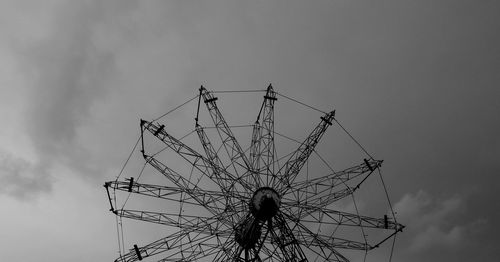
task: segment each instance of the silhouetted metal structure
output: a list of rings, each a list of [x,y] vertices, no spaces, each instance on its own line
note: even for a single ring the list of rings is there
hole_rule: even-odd
[[[301,171],[328,128],[335,122],[335,111],[329,112],[320,117],[317,125],[293,152],[279,159],[275,149],[274,110],[277,94],[270,85],[265,92],[264,99],[252,130],[250,146],[245,151],[234,135],[231,126],[227,123],[217,105],[217,97],[202,86],[199,91],[195,128],[203,153],[197,151],[169,133],[163,124],[141,120],[141,152],[146,164],[169,180],[171,186],[140,183],[132,178],[125,181],[111,181],[105,183],[112,211],[117,217],[143,221],[178,228],[174,232],[163,238],[142,246],[135,246],[114,261],[121,262],[137,261],[152,257],[159,261],[336,261],[349,261],[338,249],[360,250],[366,252],[375,248],[401,231],[404,227],[396,221],[394,215],[377,218],[336,210],[332,204],[353,194],[370,175],[381,167],[382,160],[360,159],[359,164],[341,171],[333,172],[321,177],[297,179]],[[118,208],[113,204],[116,200],[114,196],[119,191],[182,203],[180,209],[169,212],[155,212]],[[158,143],[163,143],[164,149],[172,151],[190,166],[191,173],[183,174],[168,166],[144,145],[145,136],[153,137]],[[386,236],[375,242],[344,239],[335,235],[339,227],[363,229],[378,229]],[[217,147],[206,133],[206,128],[199,123],[200,105],[204,101],[220,140]],[[336,229],[329,233],[322,231],[324,225]],[[279,166],[279,160],[286,162]],[[207,212],[197,212],[200,208]]]

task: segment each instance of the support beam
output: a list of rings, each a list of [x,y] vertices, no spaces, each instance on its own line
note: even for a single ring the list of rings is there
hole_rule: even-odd
[[[143,120],[142,121],[144,129],[148,131],[165,144],[169,148],[175,152],[203,174],[222,187],[226,184],[230,183],[233,181],[238,181],[245,189],[249,190],[252,186],[244,183],[225,169],[218,168],[218,165],[213,163],[208,159],[203,156],[168,133],[163,129],[157,132],[161,127],[153,123]]]
[[[223,192],[229,193],[238,189],[234,187],[239,184],[235,177],[231,175],[232,181],[225,178],[225,174],[221,174],[220,171],[224,169],[224,165],[220,159],[210,140],[205,132],[203,127],[198,124],[197,123],[195,129],[198,135],[200,141],[211,166],[214,172],[213,176],[219,186]]]
[[[218,201],[223,204],[226,197],[229,197],[240,200],[240,202],[248,202],[249,198],[243,196],[236,192],[229,194],[218,191],[204,190],[197,187],[193,188],[173,187],[139,183],[135,182],[132,187],[130,192],[136,194],[144,195],[173,201],[178,201],[182,198],[183,203],[197,204],[204,206],[210,206],[212,202]],[[128,192],[129,186],[129,182],[119,181],[111,181],[106,183],[108,187],[114,190]]]
[[[252,133],[250,151],[250,157],[249,159],[252,169],[253,172],[258,174],[260,167],[260,151],[262,135],[262,128],[260,124],[259,119],[257,119],[253,126]],[[258,183],[262,184],[262,180],[258,179]],[[256,186],[259,187],[261,186]]]
[[[332,203],[352,194],[355,190],[359,189],[363,182],[372,174],[375,169],[380,167],[383,161],[384,160],[367,160],[360,164],[322,177],[294,183],[293,186],[294,191],[284,196],[282,201],[292,203],[306,203],[312,206],[316,206],[320,208],[325,207]],[[357,178],[362,179],[362,180],[348,187],[346,187],[350,181]],[[342,190],[337,188],[341,186],[345,187]]]
[[[195,184],[186,179],[185,177],[179,174],[152,156],[148,156],[146,160],[148,164],[152,166],[163,175],[177,186],[180,188],[185,188],[189,192],[199,192],[203,190]],[[205,198],[201,198],[203,197],[194,194],[190,196],[199,203],[204,205],[210,212],[214,214],[218,214],[224,210],[226,206],[225,200],[222,201],[221,199],[214,196],[210,195]]]
[[[137,261],[160,254],[163,254],[164,257],[158,261],[166,262],[167,261],[194,261],[211,255],[215,255],[216,248],[215,244],[221,242],[221,237],[217,235],[213,235],[195,234],[181,230],[166,237],[141,247],[135,245],[128,253],[121,256],[114,261],[117,262],[133,262]]]
[[[313,233],[310,229],[306,227],[301,223],[295,221],[295,230],[297,237],[297,243],[308,248],[310,250],[329,261],[345,262],[349,262],[349,260],[335,249],[339,248],[361,250],[369,250],[371,247],[365,243],[336,238],[331,236],[326,236],[318,234]],[[319,248],[322,252],[315,251],[313,247]],[[284,215],[289,218],[285,213]]]
[[[231,232],[230,228],[221,221],[225,220],[221,217],[227,214],[222,214],[218,216],[210,217],[204,217],[193,215],[183,215],[181,216],[177,213],[170,213],[146,211],[120,209],[115,212],[116,215],[120,217],[152,223],[175,227],[191,232],[195,232],[210,235],[218,234],[220,236],[229,236]]]
[[[330,124],[331,126],[331,121],[334,119],[335,111],[333,111],[321,117],[321,121],[310,134],[292,154],[286,163],[281,168],[278,173],[278,179],[277,183],[275,187],[282,196],[290,189],[292,184],[297,176],[316,146]]]
[[[246,176],[249,171],[250,173],[252,169],[250,163],[241,147],[235,137],[226,121],[220,111],[216,103],[217,98],[213,96],[213,94],[207,90],[203,86],[199,89],[201,90],[201,94],[205,103],[222,142],[224,148],[229,158],[229,164],[234,168],[234,174],[238,180],[242,177]],[[250,191],[252,192],[254,189],[253,187]]]
[[[275,164],[274,159],[275,146],[274,141],[274,104],[277,99],[274,91],[271,85],[269,85],[258,116],[253,128],[252,139],[250,153],[250,157],[255,176],[260,176],[255,179],[262,185],[269,186],[269,183],[275,172],[274,168]],[[260,125],[260,119],[262,116],[262,125]]]
[[[339,226],[351,226],[369,228],[396,230],[402,227],[402,225],[390,220],[385,216],[381,218],[377,218],[360,215],[326,208],[322,208],[312,205],[300,204],[300,208],[305,211],[297,214],[288,214],[289,219],[294,222],[315,223],[326,225]],[[297,205],[289,206],[285,203],[282,203],[282,208],[288,211],[290,207],[297,207]]]

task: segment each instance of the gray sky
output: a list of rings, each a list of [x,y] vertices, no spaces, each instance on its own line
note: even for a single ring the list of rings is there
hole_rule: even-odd
[[[500,102],[500,1],[429,1],[330,1],[108,1],[0,1],[0,113],[4,124],[0,130],[0,202],[5,214],[0,218],[2,261],[112,261],[117,255],[115,220],[110,212],[102,183],[114,179],[137,137],[139,118],[151,119],[194,95],[201,83],[213,90],[265,89],[270,82],[276,90],[325,110],[336,109],[338,118],[369,151],[384,161],[384,175],[401,222],[409,226],[396,243],[395,261],[495,261],[500,256],[495,222],[500,220],[498,201],[500,142]],[[296,126],[311,127],[299,119]],[[185,118],[195,117],[189,111]]]

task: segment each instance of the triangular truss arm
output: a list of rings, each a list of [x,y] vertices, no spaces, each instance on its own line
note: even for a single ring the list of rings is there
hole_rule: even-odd
[[[301,204],[300,207],[306,211],[297,215],[291,215],[287,216],[293,221],[297,222],[312,223],[316,223],[326,225],[351,226],[357,226],[367,228],[373,228],[393,230],[398,230],[403,227],[402,225],[393,221],[386,217],[377,218],[366,216],[325,208],[321,208],[311,205],[305,205]],[[284,204],[284,210],[288,211],[290,206],[286,206],[289,204]]]
[[[227,214],[211,217],[204,217],[197,215],[184,215],[180,216],[179,213],[170,213],[146,211],[134,210],[120,209],[115,212],[116,215],[120,217],[169,226],[176,227],[192,232],[196,232],[210,235],[217,234],[221,236],[229,236],[231,231],[226,224],[221,223],[227,220],[224,216],[233,214]]]
[[[129,253],[123,255],[116,259],[115,262],[130,262],[139,261],[145,258],[157,255],[163,253],[165,257],[158,261],[164,262],[169,261],[192,261],[209,255],[213,253],[214,243],[220,243],[224,237],[217,235],[208,235],[181,230],[164,238],[158,240],[142,247],[135,246],[133,249],[130,249]]]
[[[269,85],[266,92],[261,108],[256,121],[253,127],[252,138],[250,152],[250,159],[255,175],[260,184],[268,184],[270,181],[263,182],[261,175],[264,175],[268,179],[274,175],[274,164],[275,166],[274,157],[275,150],[274,137],[274,104],[277,99],[274,91],[271,85]],[[260,123],[262,117],[262,126]]]
[[[284,196],[282,201],[291,205],[296,205],[293,203],[299,203],[322,208],[327,206],[341,199],[354,193],[361,185],[376,169],[380,167],[383,161],[381,160],[365,160],[363,163],[346,169],[342,171],[336,172],[320,178],[312,179],[306,181],[296,182],[293,185],[294,191]],[[348,182],[361,176],[363,179],[355,185],[351,187],[346,185]],[[336,189],[340,186],[344,186],[344,189]],[[292,214],[296,214],[295,210]]]
[[[316,234],[310,231],[304,231],[308,228],[302,227],[303,232],[297,233],[297,241],[300,245],[309,247],[311,246],[327,248],[331,250],[340,249],[363,250],[363,251],[372,249],[373,247],[365,243],[356,241],[333,237],[326,235],[320,234]]]
[[[264,184],[261,178],[259,173],[260,167],[260,155],[259,157],[260,152],[262,132],[262,128],[259,122],[259,120],[258,120],[253,124],[252,135],[250,150],[250,159],[249,157],[250,164],[252,168],[252,173],[253,179],[257,184],[256,188],[258,188],[263,184]]]
[[[296,177],[306,162],[321,138],[326,131],[328,126],[332,125],[332,121],[335,115],[335,110],[321,117],[321,121],[310,134],[292,154],[285,164],[281,168],[278,173],[278,179],[276,187],[281,195],[284,195],[291,187]]]
[[[188,262],[195,261],[200,261],[200,259],[208,257],[213,257],[217,252],[217,250],[220,246],[220,240],[215,243],[206,243],[209,241],[207,241],[191,247],[193,249],[186,252],[185,253],[182,249],[180,252],[182,255],[182,259],[169,257],[159,260],[157,261],[160,262],[169,262],[190,261]]]
[[[331,237],[327,237],[314,233],[306,227],[300,222],[294,222],[294,228],[296,232],[297,239],[297,243],[307,248],[321,257],[325,259],[325,261],[350,262],[347,258],[337,251],[336,248],[342,248],[348,245],[351,245],[356,248],[350,248],[355,249],[365,250],[369,249],[367,244],[354,241],[344,240],[338,239]],[[284,216],[289,217],[285,213]]]
[[[220,186],[222,191],[229,193],[239,189],[234,187],[238,184],[245,188],[249,191],[252,187],[251,184],[239,177],[236,177],[228,172],[221,172],[225,168],[217,153],[204,130],[197,122],[195,129],[197,133],[203,148],[211,166],[214,171],[214,177],[217,181],[215,182]],[[228,180],[225,176],[229,176],[232,180]]]
[[[188,180],[184,178],[184,177],[168,167],[154,157],[148,156],[146,161],[158,171],[171,181],[178,186],[182,188],[192,189],[191,193],[192,192],[197,192],[202,191],[202,189]],[[226,207],[226,202],[221,199],[211,195],[203,197],[193,194],[194,195],[189,195],[199,203],[204,205],[210,212],[214,214],[218,214],[224,211]]]
[[[216,103],[217,98],[213,96],[213,94],[207,90],[202,86],[200,89],[201,95],[209,113],[217,130],[223,145],[228,156],[230,164],[233,168],[236,175],[239,178],[247,175],[246,173],[251,169],[251,165],[240,145],[236,139],[229,126],[220,111]]]
[[[166,200],[179,201],[181,195],[183,203],[198,204],[205,206],[210,206],[217,198],[220,203],[224,203],[225,199],[228,195],[227,193],[223,193],[219,191],[203,190],[198,187],[191,188],[183,187],[173,187],[140,183],[127,181],[109,181],[104,185],[114,190],[149,196],[164,199]],[[246,203],[249,199],[247,197],[243,196],[236,192],[232,193],[228,196]]]
[[[141,120],[141,124],[142,128],[143,128],[151,133],[160,140],[171,149],[178,154],[194,167],[217,184],[221,184],[222,186],[235,180],[235,177],[224,169],[219,169],[217,164],[212,163],[210,160],[204,157],[196,151],[183,143],[165,131],[163,124],[160,126],[153,123],[145,120]],[[216,170],[212,170],[215,166]],[[226,179],[226,182],[221,182]]]
[[[183,143],[166,132],[163,126],[159,126],[147,121],[142,120],[142,128],[143,128],[151,133],[175,152],[183,158],[202,174],[217,184],[223,179],[230,181],[234,180],[233,176],[225,170],[221,169],[214,170],[212,169],[215,165],[211,163],[211,161],[207,159]],[[147,156],[143,150],[144,156],[147,162],[177,185],[181,187],[193,188],[197,186],[162,163],[152,156]],[[221,208],[228,208],[232,205],[227,205],[227,203],[223,203],[223,207],[215,201],[212,203],[220,205],[214,206],[206,206],[214,214],[219,214]],[[216,174],[222,174],[219,176]]]

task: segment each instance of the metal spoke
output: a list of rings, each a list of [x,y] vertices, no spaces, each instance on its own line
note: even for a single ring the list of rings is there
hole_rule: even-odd
[[[339,172],[337,172],[321,177],[300,182],[295,182],[293,185],[294,190],[289,194],[284,196],[284,202],[295,203],[306,203],[309,205],[319,207],[319,208],[327,206],[355,192],[360,187],[367,177],[371,175],[375,169],[380,167],[383,161],[381,160],[365,160],[363,163],[349,168]],[[363,178],[361,181],[351,187],[347,186],[348,182],[357,178]],[[343,185],[346,188],[340,189],[336,188]]]
[[[216,102],[217,98],[213,96],[213,94],[207,90],[202,86],[200,90],[204,101],[219,135],[226,152],[229,158],[230,165],[233,167],[233,171],[237,178],[238,179],[247,176],[252,169],[250,163],[240,145],[236,139],[229,126],[225,120],[218,107]]]
[[[218,242],[219,236],[217,235],[210,235],[198,234],[186,231],[180,231],[141,247],[134,246],[128,253],[121,256],[114,261],[117,262],[128,262],[139,261],[145,258],[163,253],[164,257],[161,261],[185,261],[186,258],[192,257],[204,252],[198,247],[206,246],[205,242],[213,241]],[[210,250],[213,247],[207,246]],[[183,249],[180,249],[181,245]]]
[[[275,149],[274,138],[274,104],[277,99],[274,91],[270,84],[267,90],[259,113],[256,121],[254,124],[251,143],[250,156],[254,176],[257,176],[256,181],[259,181],[259,186],[262,185],[269,186],[270,181],[274,174],[274,169],[275,165],[274,158]],[[262,118],[262,126],[260,123]],[[265,182],[263,177],[263,175],[265,178]]]
[[[356,241],[339,238],[321,234],[316,234],[311,231],[301,223],[297,223],[298,225],[297,230],[301,233],[297,233],[297,240],[301,245],[310,246],[324,247],[328,248],[333,251],[337,248],[345,249],[362,250],[369,250],[373,248],[373,247],[365,243]]]
[[[259,188],[262,184],[263,186],[264,182],[261,177],[259,173],[260,169],[260,153],[262,134],[262,127],[259,122],[259,119],[257,119],[253,126],[251,143],[250,150],[250,158],[249,160],[251,164],[252,170],[252,176],[254,176],[254,182],[255,180],[257,184],[256,187]]]
[[[273,181],[273,186],[278,189],[278,190],[282,196],[292,188],[291,186],[297,176],[318,143],[321,138],[325,132],[328,126],[332,125],[331,121],[333,120],[335,114],[335,110],[321,117],[321,121],[311,133],[301,144],[294,152],[290,157],[286,163],[282,166],[277,175],[279,181]]]
[[[194,167],[206,176],[212,180],[217,183],[221,183],[221,180],[227,180],[226,184],[227,183],[231,183],[235,180],[239,180],[236,177],[224,169],[218,167],[218,165],[213,163],[209,160],[165,131],[164,126],[152,123],[145,120],[141,120],[141,127],[150,132],[159,139],[171,149],[178,154]],[[243,185],[245,188],[250,189],[252,185],[244,184]],[[215,170],[212,168],[216,168]]]
[[[228,172],[220,172],[225,169],[222,162],[218,156],[203,128],[197,123],[195,128],[201,143],[208,158],[209,162],[212,167],[214,171],[214,179],[224,193],[228,195],[232,195],[237,191],[242,191],[246,188],[251,188],[250,184],[245,180],[241,178],[237,178],[233,176]],[[230,206],[237,204],[233,202],[233,198],[227,198],[227,205]],[[228,175],[231,179],[227,179]]]
[[[133,181],[111,181],[105,183],[105,187],[108,187],[114,190],[149,196],[178,202],[182,195],[184,203],[196,204],[200,204],[204,206],[209,205],[213,202],[219,202],[223,203],[225,198],[230,197],[246,203],[249,199],[249,198],[240,194],[240,192],[233,192],[229,195],[223,192],[210,190],[205,190],[198,187],[189,188],[185,187],[173,187],[158,185],[138,183]]]
[[[115,211],[115,214],[120,217],[137,220],[169,226],[176,227],[193,232],[197,232],[211,235],[216,234],[223,236],[227,236],[231,232],[223,222],[225,222],[224,216],[210,217],[202,217],[195,215],[187,215],[183,214],[181,217],[178,213],[167,213],[146,211],[121,209]]]
[[[309,205],[300,205],[300,209],[307,210],[299,215],[291,213],[290,212],[288,218],[293,221],[300,222],[315,223],[327,225],[354,226],[370,228],[397,230],[402,227],[402,225],[390,220],[387,216],[380,218],[376,218],[335,210]],[[283,209],[289,211],[287,204],[283,203]]]
[[[162,174],[175,184],[183,188],[193,189],[195,191],[203,191],[198,186],[192,183],[181,175],[176,172],[165,165],[154,157],[147,157],[147,162]],[[201,205],[205,206],[208,210],[214,214],[219,214],[225,210],[226,206],[225,199],[222,201],[221,199],[211,195],[206,196],[202,197],[194,194],[190,196],[197,200]]]

